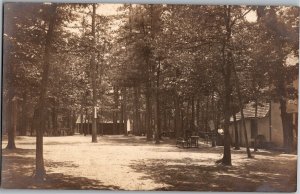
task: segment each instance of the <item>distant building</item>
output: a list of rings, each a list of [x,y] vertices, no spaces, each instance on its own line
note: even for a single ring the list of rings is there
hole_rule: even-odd
[[[276,105],[271,103],[271,115],[270,113],[270,103],[263,103],[260,107],[258,104],[257,111],[257,118],[258,120],[256,128],[255,117],[255,110],[254,103],[250,103],[245,106],[243,110],[245,121],[247,131],[248,141],[254,142],[255,135],[263,135],[268,142],[272,141],[278,143],[276,144],[280,144],[283,142],[282,135],[282,128],[281,124],[277,123],[273,123],[276,127],[272,130],[272,120],[275,122],[274,118],[280,116],[280,112],[280,110],[276,111]],[[236,115],[236,120],[238,129],[239,139],[239,143],[241,146],[245,146],[245,134],[242,123],[241,118],[241,114],[239,111]],[[232,116],[230,119],[230,125],[229,129],[232,139],[232,143],[235,143],[235,138],[234,119]],[[277,116],[276,112],[279,113]],[[270,116],[272,117],[270,121]],[[273,105],[273,109],[272,108]],[[272,113],[273,110],[273,114]],[[273,115],[273,119],[272,118]]]
[[[245,105],[243,110],[245,119],[247,135],[250,142],[252,146],[256,137],[258,136],[265,141],[265,142],[278,147],[282,147],[284,143],[283,129],[281,116],[280,103],[272,101],[268,103],[260,103],[257,109],[257,126],[256,128],[255,115],[255,105],[253,102]],[[295,148],[297,147],[298,127],[298,97],[293,97],[296,99],[291,99],[287,100],[286,104],[287,120],[287,126],[291,129],[294,138],[293,143]],[[241,120],[241,114],[239,111],[236,115],[236,118],[239,135],[239,142],[241,146],[245,146],[245,135],[243,127]],[[234,120],[232,116],[230,119],[230,126],[229,128],[233,145],[235,143],[235,139]],[[298,77],[286,87],[293,88],[297,91],[299,91],[299,81]]]
[[[250,103],[246,104],[243,110],[244,114],[245,121],[248,140],[251,146],[253,146],[255,138],[260,135],[260,140],[262,140],[266,143],[268,143],[277,147],[282,147],[284,142],[283,135],[283,130],[281,117],[280,104],[278,103],[272,102],[270,103],[261,103],[257,108],[257,126],[256,128],[255,115],[255,107],[254,103]],[[245,146],[245,134],[242,123],[241,118],[241,114],[239,111],[236,115],[236,118],[239,135],[239,142],[241,146]],[[290,118],[294,118],[289,120],[289,126],[293,128],[294,137],[298,137],[295,133],[297,132],[297,109],[293,108],[294,112],[292,113],[288,112]],[[232,116],[230,119],[230,125],[229,130],[231,135],[232,143],[235,144],[235,135],[234,120]]]
[[[113,122],[109,121],[105,121],[99,122],[101,121],[97,120],[97,134],[108,135],[113,135],[124,134],[125,127],[124,123],[119,123],[119,122],[115,124]],[[82,122],[81,120],[81,116],[80,114],[77,118],[76,123],[76,129],[75,133],[86,134],[91,134],[92,132],[92,120],[90,116],[86,117],[86,115],[82,115]]]

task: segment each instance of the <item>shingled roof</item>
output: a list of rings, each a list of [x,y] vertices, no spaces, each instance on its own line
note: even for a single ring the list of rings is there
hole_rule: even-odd
[[[269,112],[270,106],[270,104],[268,103],[260,103],[257,108],[257,118],[263,118],[267,116]],[[246,104],[244,108],[243,107],[244,118],[255,118],[255,103],[253,102]],[[241,120],[241,114],[239,111],[236,115],[236,121]],[[231,117],[230,120],[232,122],[234,121],[233,117]]]

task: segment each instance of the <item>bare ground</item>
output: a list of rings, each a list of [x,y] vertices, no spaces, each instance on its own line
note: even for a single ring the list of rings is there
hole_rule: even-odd
[[[45,181],[41,183],[35,182],[33,176],[35,164],[35,137],[17,137],[16,142],[18,149],[14,150],[2,149],[2,188],[35,188],[58,189],[92,189],[115,190],[166,190],[183,191],[187,190],[204,191],[275,191],[296,192],[296,175],[297,155],[292,155],[262,150],[255,153],[254,159],[248,159],[244,150],[236,151],[232,150],[232,166],[228,167],[215,164],[215,161],[222,157],[222,147],[212,148],[202,142],[199,148],[182,149],[175,147],[174,140],[164,140],[159,146],[146,141],[144,137],[104,136],[98,138],[98,143],[91,143],[91,136],[74,135],[76,136],[50,137],[44,137],[44,155],[47,177]],[[2,148],[6,146],[7,142],[4,137]]]

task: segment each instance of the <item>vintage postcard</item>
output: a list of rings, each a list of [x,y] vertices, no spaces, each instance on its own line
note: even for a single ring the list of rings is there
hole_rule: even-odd
[[[295,192],[297,188],[298,96],[299,46],[299,7],[287,6],[187,5],[157,4],[47,3],[12,2],[3,4],[3,27],[2,140],[1,187],[7,189],[57,189],[167,191]]]

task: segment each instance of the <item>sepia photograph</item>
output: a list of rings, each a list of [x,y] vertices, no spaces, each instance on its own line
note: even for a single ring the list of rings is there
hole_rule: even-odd
[[[187,191],[210,192],[297,192],[298,100],[299,66],[299,6],[156,4],[146,4],[30,2],[3,2],[2,64],[1,189],[109,190],[120,191]]]

